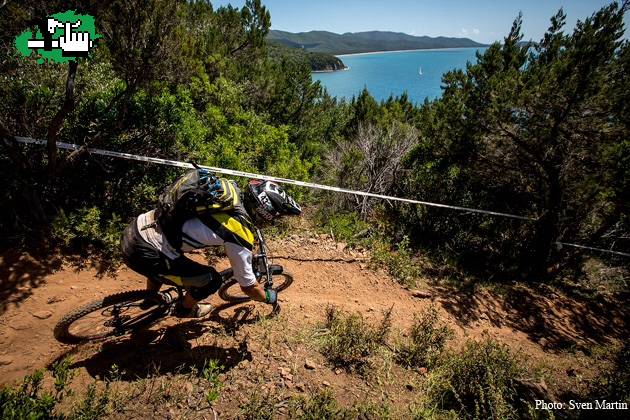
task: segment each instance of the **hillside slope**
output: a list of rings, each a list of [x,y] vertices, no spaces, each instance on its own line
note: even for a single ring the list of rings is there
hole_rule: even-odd
[[[296,33],[274,30],[270,30],[268,39],[293,48],[302,48],[308,51],[322,52],[334,54],[344,54],[383,51],[467,47],[481,47],[485,45],[467,38],[431,37],[425,36],[414,36],[402,33],[377,31],[338,34],[325,31],[315,31]]]
[[[533,366],[543,363],[547,370],[545,392],[558,395],[569,390],[576,393],[598,374],[595,360],[586,356],[586,350],[595,344],[618,340],[629,332],[624,321],[628,314],[611,302],[595,305],[555,292],[543,292],[516,287],[502,297],[485,290],[467,293],[431,286],[417,297],[382,272],[369,269],[369,252],[352,250],[324,235],[303,234],[270,242],[271,248],[280,263],[295,275],[295,284],[281,295],[282,312],[278,318],[266,318],[270,308],[262,304],[224,304],[214,295],[210,301],[217,306],[214,314],[206,320],[165,319],[142,334],[79,346],[60,345],[52,336],[52,328],[64,313],[95,298],[121,291],[144,287],[144,279],[124,267],[114,276],[99,277],[93,268],[78,270],[69,265],[49,267],[27,255],[4,256],[1,270],[13,284],[21,286],[5,301],[0,314],[0,383],[10,383],[33,371],[69,357],[76,377],[72,385],[79,396],[92,381],[102,385],[104,377],[114,378],[110,388],[115,418],[143,417],[148,412],[166,418],[212,418],[214,412],[225,418],[260,418],[264,405],[278,415],[286,414],[287,404],[300,398],[319,398],[330,394],[343,408],[371,402],[370,410],[386,407],[392,418],[405,418],[421,398],[427,370],[403,369],[384,356],[368,375],[359,375],[330,366],[317,344],[327,307],[332,305],[350,313],[360,313],[369,323],[377,323],[388,309],[392,310],[393,344],[406,335],[417,314],[432,305],[437,305],[440,319],[456,333],[450,347],[459,348],[465,340],[492,337],[523,356]],[[217,360],[222,373],[216,377],[201,373],[210,359]],[[220,390],[216,400],[208,405],[207,394],[214,385]],[[216,268],[225,268],[228,262],[222,259]],[[194,259],[204,261],[199,253]]]

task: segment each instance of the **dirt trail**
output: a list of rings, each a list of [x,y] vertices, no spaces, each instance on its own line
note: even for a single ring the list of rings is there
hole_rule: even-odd
[[[578,345],[615,339],[627,333],[622,311],[602,304],[595,307],[558,295],[549,296],[517,288],[513,295],[500,298],[488,292],[457,294],[447,289],[429,288],[432,298],[417,298],[382,272],[368,269],[368,254],[344,249],[343,245],[323,237],[293,237],[271,243],[272,251],[277,255],[288,256],[292,259],[276,259],[296,277],[293,286],[281,295],[281,302],[293,326],[312,324],[323,317],[325,306],[332,304],[349,311],[358,311],[370,319],[382,318],[382,312],[393,306],[393,325],[402,331],[410,326],[416,313],[433,302],[437,303],[443,318],[456,331],[457,341],[487,334],[534,358],[560,368],[573,364],[557,347],[567,341]],[[102,348],[98,346],[82,346],[79,350],[59,344],[52,336],[53,327],[64,314],[80,305],[111,293],[144,287],[144,278],[124,267],[114,275],[98,277],[95,269],[89,268],[78,271],[67,265],[60,265],[49,273],[41,272],[37,282],[20,281],[22,285],[14,292],[21,296],[18,300],[7,294],[0,316],[0,384],[17,380],[37,368],[41,368],[70,351],[75,353],[74,360],[94,360]],[[3,282],[16,283],[25,274],[12,271],[11,264],[3,260]],[[217,318],[201,322],[202,331],[210,335],[217,324]],[[169,319],[161,322],[171,325],[186,321]],[[210,301],[217,306],[222,302],[214,295]],[[195,339],[192,347],[208,344]],[[227,262],[222,260],[218,268],[224,268]],[[111,361],[106,357],[98,363],[107,363]],[[525,309],[530,313],[529,317],[522,316]],[[264,309],[264,304],[254,305]],[[194,256],[202,261],[202,255]]]

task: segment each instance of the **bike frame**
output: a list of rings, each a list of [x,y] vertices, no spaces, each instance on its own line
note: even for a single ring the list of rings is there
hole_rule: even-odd
[[[254,256],[253,261],[256,261],[256,265],[264,267],[264,271],[259,269],[262,267],[256,267],[257,273],[255,273],[257,278],[264,275],[265,277],[265,288],[273,288],[273,280],[269,262],[268,261],[267,248],[262,231],[257,227],[255,231],[259,246],[259,253]]]
[[[265,288],[273,288],[273,274],[269,262],[268,249],[262,232],[259,228],[255,228],[255,235],[258,246],[258,252],[253,255],[252,262],[252,266],[255,275],[259,283],[263,283]],[[172,303],[183,298],[183,293],[184,289],[180,286],[174,286],[160,292],[170,294],[171,291],[177,291],[177,299],[172,301]],[[230,268],[219,273],[223,277],[223,284],[232,278],[232,274]]]

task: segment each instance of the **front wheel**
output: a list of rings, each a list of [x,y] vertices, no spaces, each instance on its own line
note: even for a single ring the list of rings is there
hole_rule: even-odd
[[[150,323],[166,315],[170,305],[161,294],[145,290],[133,290],[111,295],[99,300],[87,304],[65,315],[56,325],[54,331],[55,338],[62,343],[73,344],[115,336],[119,336]]]
[[[218,291],[218,295],[224,300],[228,302],[237,303],[246,302],[252,299],[242,291],[236,279],[231,278],[222,285]],[[293,281],[293,277],[291,273],[284,271],[284,272],[272,275],[273,281],[273,289],[279,292],[284,290],[290,286]]]

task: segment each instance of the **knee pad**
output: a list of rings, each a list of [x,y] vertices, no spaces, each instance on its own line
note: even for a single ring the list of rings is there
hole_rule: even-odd
[[[210,272],[206,276],[206,284],[204,285],[189,288],[190,296],[196,300],[202,300],[213,294],[217,292],[220,287],[222,283],[222,279],[220,275],[217,271],[212,268]]]

